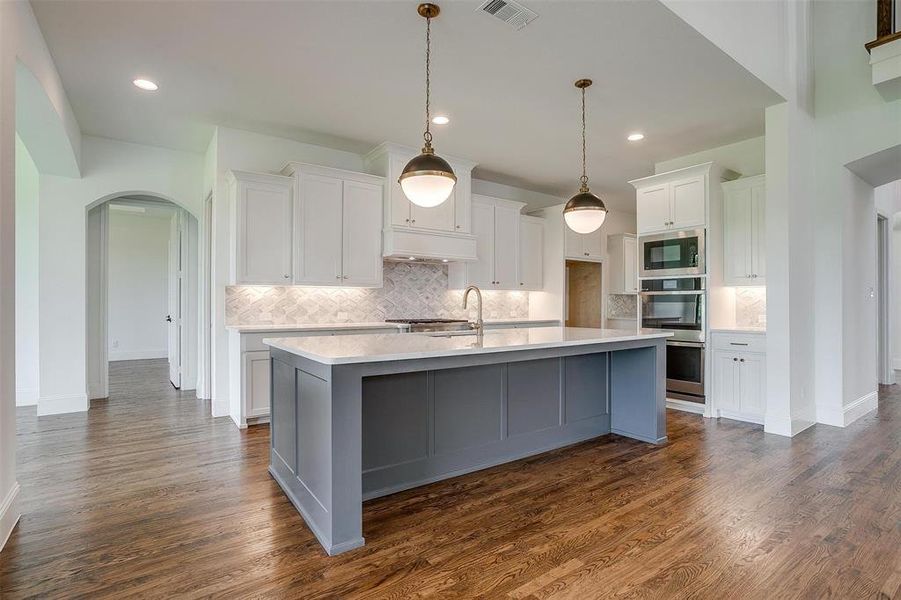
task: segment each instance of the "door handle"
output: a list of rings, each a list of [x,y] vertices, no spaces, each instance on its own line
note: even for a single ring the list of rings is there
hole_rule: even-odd
[[[171,324],[172,320],[171,315],[167,315],[166,318],[166,322],[170,322]]]

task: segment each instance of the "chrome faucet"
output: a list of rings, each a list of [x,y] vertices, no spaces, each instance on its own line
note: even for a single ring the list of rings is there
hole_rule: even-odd
[[[478,286],[470,285],[464,290],[463,301],[463,309],[467,309],[467,300],[470,292],[475,291],[478,301],[478,307],[477,320],[473,325],[473,329],[475,329],[480,336],[483,332],[483,320],[482,316],[483,312],[483,305],[481,292]]]

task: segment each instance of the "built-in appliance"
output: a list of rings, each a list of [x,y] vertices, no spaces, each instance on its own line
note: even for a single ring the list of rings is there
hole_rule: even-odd
[[[457,331],[466,330],[471,328],[470,322],[466,320],[450,319],[385,319],[389,323],[408,324],[410,333],[441,331]]]
[[[699,403],[705,403],[705,314],[706,292],[705,278],[700,277],[646,279],[641,281],[641,327],[674,332],[674,337],[667,340],[667,397]]]
[[[639,253],[640,277],[666,277],[682,275],[705,275],[705,229],[695,229],[642,236],[639,240],[640,255]]]
[[[705,342],[705,316],[706,290],[705,279],[701,277],[646,279],[641,281],[641,328],[671,331],[675,334],[672,339],[680,341]]]

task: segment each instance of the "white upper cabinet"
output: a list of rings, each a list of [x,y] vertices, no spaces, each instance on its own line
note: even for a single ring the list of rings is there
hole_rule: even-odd
[[[671,215],[668,184],[661,184],[638,189],[636,193],[637,199],[637,231],[642,233],[668,229]]]
[[[472,228],[476,241],[478,259],[473,262],[454,264],[449,265],[449,288],[461,288],[471,284],[484,289],[522,289],[520,277],[521,252],[520,247],[520,231],[522,203],[482,196],[475,196],[472,203]],[[543,256],[543,249],[537,251]]]
[[[292,224],[293,202],[293,178],[274,175],[233,171],[229,173],[229,185],[232,198],[233,250],[235,258],[231,280],[236,284],[264,284],[275,285],[292,283],[292,253],[293,235]]]
[[[384,228],[384,255],[390,257],[405,257],[412,256],[425,259],[474,260],[476,256],[476,241],[471,232],[471,171],[475,164],[461,159],[445,157],[458,178],[450,197],[437,207],[427,208],[416,206],[408,200],[397,180],[408,161],[419,153],[418,149],[391,143],[383,143],[365,156],[366,169],[370,172],[384,176],[385,210],[383,218]]]
[[[375,183],[345,180],[343,184],[343,221],[342,271],[343,285],[362,286],[381,286],[383,261],[381,249],[381,227],[379,226],[382,214],[382,185]]]
[[[544,219],[528,216],[521,216],[520,225],[520,238],[518,264],[520,289],[527,290],[541,290],[543,286],[544,227]]]
[[[283,171],[294,179],[296,192],[295,224],[294,283],[303,285],[377,287],[382,285],[381,231],[383,182],[381,178],[365,174],[300,163],[289,163]]]
[[[648,177],[630,182],[636,189],[637,230],[639,235],[674,230],[705,227],[707,223],[710,190],[709,183],[713,171],[719,177],[736,176],[731,172],[722,170],[711,163],[699,165]]]
[[[609,284],[608,293],[615,294],[638,294],[638,271],[637,240],[635,234],[611,234],[607,239],[609,263]]]
[[[337,178],[300,172],[297,181],[297,204],[295,230],[298,234],[295,244],[295,283],[309,285],[339,285],[342,278],[342,245],[341,241],[343,181]]]
[[[579,234],[570,229],[564,222],[564,236],[565,256],[570,259],[577,260],[598,261],[603,260],[604,228],[603,226],[594,232],[587,234]]]
[[[675,181],[671,183],[672,212],[670,223],[670,229],[680,229],[702,226],[706,225],[706,176],[697,176]]]
[[[724,252],[723,260],[725,285],[744,286],[765,285],[765,204],[766,200],[765,175],[754,176],[723,183],[723,230]]]

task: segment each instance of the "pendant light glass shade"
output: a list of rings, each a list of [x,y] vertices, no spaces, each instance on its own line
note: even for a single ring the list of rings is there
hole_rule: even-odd
[[[564,209],[564,218],[568,227],[576,233],[585,234],[594,232],[602,226],[607,216],[607,210],[602,200],[590,192],[581,192],[568,201]]]
[[[423,136],[425,144],[420,154],[408,162],[398,180],[406,197],[415,205],[428,208],[440,205],[450,196],[456,182],[456,177],[448,162],[435,154],[431,144],[432,140],[430,128],[430,20],[438,15],[441,11],[437,5],[428,3],[418,5],[417,12],[427,20],[426,37],[426,128]]]
[[[582,175],[580,179],[581,184],[579,192],[570,199],[565,206],[563,213],[566,224],[573,231],[580,234],[587,234],[598,230],[603,224],[607,215],[607,210],[603,200],[589,191],[586,167],[586,144],[585,89],[593,83],[590,79],[581,79],[575,82],[575,86],[582,90]]]
[[[452,192],[457,179],[450,166],[445,160],[424,148],[422,153],[410,161],[405,167],[399,178],[399,182],[404,193],[409,200],[418,206],[429,208],[442,204]]]

